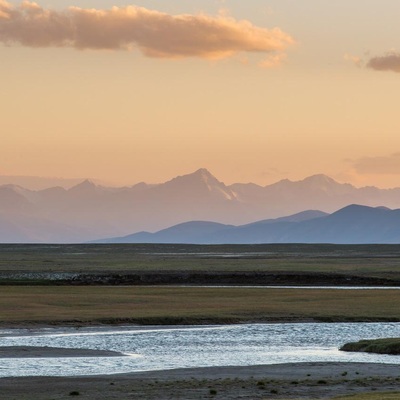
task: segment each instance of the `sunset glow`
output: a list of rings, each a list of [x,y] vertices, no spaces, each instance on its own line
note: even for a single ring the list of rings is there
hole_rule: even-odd
[[[264,185],[286,178],[295,180],[319,173],[359,186],[400,187],[400,119],[397,112],[400,99],[400,26],[397,20],[400,13],[398,0],[338,1],[305,0],[297,3],[289,0],[251,1],[228,0],[180,1],[142,0],[129,3],[118,0],[63,0],[56,2],[0,1],[0,70],[2,81],[0,101],[1,119],[0,174],[73,178],[93,178],[118,185],[131,185],[140,181],[161,182],[202,167],[207,168],[227,184],[249,181]]]

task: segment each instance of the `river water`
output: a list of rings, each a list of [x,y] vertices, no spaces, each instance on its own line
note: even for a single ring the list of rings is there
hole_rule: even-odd
[[[14,329],[10,330],[0,329],[0,346],[44,346],[112,350],[125,353],[128,357],[66,358],[2,359],[0,365],[0,377],[19,376],[65,376],[106,374],[194,367],[219,366],[237,366],[301,362],[319,362],[324,361],[347,362],[400,363],[400,357],[394,356],[339,352],[338,347],[346,342],[369,338],[392,337],[400,337],[400,323],[277,323],[275,324],[251,324],[219,326],[123,327],[56,328],[46,328],[34,330]]]

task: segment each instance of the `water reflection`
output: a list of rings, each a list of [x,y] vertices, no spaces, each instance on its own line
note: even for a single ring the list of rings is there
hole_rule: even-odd
[[[338,351],[338,347],[344,343],[361,339],[385,337],[400,337],[400,323],[297,323],[293,324],[251,324],[201,327],[197,326],[185,327],[131,327],[51,328],[35,330],[0,330],[0,346],[46,346],[120,351],[131,356],[126,357],[70,358],[3,359],[0,366],[0,376],[67,375],[80,375],[103,374],[176,368],[233,365],[249,365],[297,362],[317,362],[321,361],[395,363],[400,364],[400,358],[395,356],[377,355],[358,353],[347,353]]]

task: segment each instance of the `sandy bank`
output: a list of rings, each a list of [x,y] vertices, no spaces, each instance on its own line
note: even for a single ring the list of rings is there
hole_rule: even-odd
[[[123,356],[123,354],[118,352],[98,350],[86,349],[65,348],[47,347],[18,346],[17,346],[12,346],[8,347],[0,347],[0,358],[35,358],[58,357],[108,357]]]
[[[79,393],[79,398],[104,400],[119,399],[163,399],[167,400],[178,399],[248,399],[329,398],[340,395],[377,391],[393,391],[400,390],[399,365],[393,365],[358,363],[303,363],[301,364],[291,364],[237,367],[201,368],[113,375],[106,376],[51,378],[47,377],[13,378],[0,379],[0,391],[4,400],[19,398],[33,400],[46,399],[68,399],[74,393]]]

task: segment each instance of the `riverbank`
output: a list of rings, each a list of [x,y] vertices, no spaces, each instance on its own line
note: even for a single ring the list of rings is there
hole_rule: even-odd
[[[361,340],[357,342],[353,342],[344,344],[339,350],[350,352],[363,352],[379,354],[400,355],[400,338],[380,338],[382,339],[365,340]]]
[[[313,323],[379,323],[400,322],[400,318],[388,318],[384,317],[368,318],[324,317],[319,318],[295,317],[259,317],[254,316],[250,318],[242,318],[238,317],[232,318],[221,318],[201,317],[197,318],[165,317],[143,318],[113,318],[89,320],[55,320],[8,322],[0,321],[0,329],[22,329],[35,330],[43,328],[64,328],[62,327],[73,328],[104,327],[136,327],[147,328],[145,327],[169,328],[172,326],[180,327],[191,326],[222,326],[233,325],[256,324],[275,324],[288,323],[292,324]]]
[[[60,357],[64,358],[73,357],[120,357],[124,355],[118,352],[101,350],[67,348],[47,347],[19,346],[8,346],[6,347],[0,347],[0,359],[5,358],[49,358]]]
[[[3,400],[20,399],[18,400],[69,399],[73,396],[84,399],[106,400],[127,398],[152,400],[199,399],[290,399],[331,398],[342,395],[361,393],[372,393],[377,391],[388,392],[398,391],[400,387],[399,365],[359,363],[300,363],[241,367],[222,367],[183,369],[103,376],[81,377],[46,377],[6,378],[0,379],[0,390]]]

